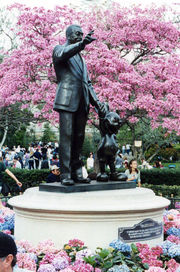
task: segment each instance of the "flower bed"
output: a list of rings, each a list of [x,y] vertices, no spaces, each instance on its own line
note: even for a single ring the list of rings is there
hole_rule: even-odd
[[[3,209],[0,209],[0,231],[9,232],[9,231],[13,231],[14,227],[15,215],[14,211],[8,208],[4,207]]]
[[[164,216],[164,227],[165,241],[160,245],[151,248],[146,244],[137,243],[129,245],[117,240],[112,241],[107,249],[98,248],[95,253],[86,247],[83,242],[77,239],[71,240],[61,249],[56,248],[53,242],[49,240],[42,242],[35,246],[27,241],[17,241],[18,250],[17,261],[19,268],[25,268],[32,271],[45,272],[55,272],[59,271],[66,272],[99,272],[103,271],[114,272],[141,272],[145,271],[150,272],[180,272],[180,213],[176,210],[171,210],[169,211],[165,211]],[[14,216],[14,212],[6,208],[0,211],[0,229],[4,231],[6,226],[8,230],[12,229],[12,224]],[[10,223],[7,222],[9,218]]]

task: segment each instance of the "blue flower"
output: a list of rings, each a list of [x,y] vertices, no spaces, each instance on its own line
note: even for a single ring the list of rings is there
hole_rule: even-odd
[[[170,247],[168,251],[168,256],[170,256],[172,258],[180,256],[180,245],[174,245]]]
[[[108,272],[130,272],[130,271],[127,265],[123,264],[124,265],[116,265],[109,269],[108,268]]]
[[[173,246],[175,245],[175,244],[167,240],[165,241],[161,244],[161,246],[163,250],[163,254],[167,254],[169,249]]]
[[[169,228],[167,231],[167,235],[174,235],[178,237],[180,237],[180,229],[173,227]]]
[[[4,217],[4,221],[5,219],[4,223],[1,223],[0,225],[0,229],[3,230],[10,230],[14,229],[15,217],[15,215],[13,214],[9,215],[8,215]]]
[[[118,250],[122,252],[131,252],[131,248],[130,245],[127,244],[122,242],[119,240],[114,240],[108,245],[112,247],[113,247],[113,248]]]

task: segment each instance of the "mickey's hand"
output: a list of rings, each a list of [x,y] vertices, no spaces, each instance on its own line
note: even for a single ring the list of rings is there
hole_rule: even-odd
[[[86,45],[91,43],[97,39],[90,36],[94,34],[94,30],[93,30],[91,31],[87,34],[83,40],[83,42],[82,42],[85,47]]]

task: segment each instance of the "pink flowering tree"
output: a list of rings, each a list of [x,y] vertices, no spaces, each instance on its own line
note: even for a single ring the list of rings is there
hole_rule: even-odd
[[[31,107],[36,118],[44,118],[51,121],[54,125],[58,125],[58,114],[52,110],[55,96],[56,84],[55,74],[52,65],[52,50],[56,44],[65,42],[65,26],[75,23],[81,25],[85,34],[90,30],[94,29],[97,40],[91,44],[82,52],[86,61],[94,87],[101,101],[108,102],[111,110],[117,110],[126,123],[134,130],[136,125],[140,120],[147,119],[151,122],[152,129],[161,126],[169,132],[175,131],[180,134],[179,90],[180,70],[178,51],[180,34],[177,25],[166,20],[164,15],[166,11],[162,8],[141,9],[140,7],[128,8],[123,8],[116,4],[109,8],[94,9],[87,12],[78,12],[67,7],[57,7],[53,10],[47,10],[43,8],[31,8],[16,4],[9,9],[19,9],[19,14],[15,31],[19,41],[18,47],[10,52],[5,52],[6,56],[1,64],[0,75],[0,107],[8,106],[18,102],[22,102],[22,109]]]

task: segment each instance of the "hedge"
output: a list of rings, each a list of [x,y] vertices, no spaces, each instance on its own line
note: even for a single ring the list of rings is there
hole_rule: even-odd
[[[156,195],[161,195],[165,197],[175,197],[180,198],[180,186],[176,185],[171,186],[167,185],[160,185],[146,184],[146,183],[141,186],[152,190],[153,190]]]
[[[157,169],[153,168],[155,169],[145,170],[140,170],[141,176],[141,182],[142,184],[147,183],[149,184],[160,185],[164,184],[169,185],[180,185],[180,169]],[[124,169],[120,169],[119,172],[124,172]]]
[[[163,185],[161,184],[170,185],[179,185],[180,183],[180,170],[174,169],[153,169],[149,170],[142,170],[141,173],[141,178],[142,184],[145,183],[156,185]]]
[[[22,191],[24,191],[28,188],[39,186],[39,184],[46,180],[47,177],[50,172],[50,170],[46,169],[41,170],[35,169],[37,170],[18,169],[10,168],[9,170],[13,173],[22,184]],[[3,181],[8,184],[12,191],[16,191],[16,184],[12,178],[8,176],[5,172],[3,176]]]
[[[153,169],[149,170],[141,170],[141,180],[142,184],[161,185],[167,185],[171,186],[180,184],[180,170],[172,169]],[[17,178],[21,181],[23,185],[22,188],[23,191],[31,187],[37,186],[41,183],[46,180],[47,176],[50,172],[50,170],[46,169],[41,170],[37,170],[17,169],[11,168],[10,170],[14,173]],[[3,181],[7,183],[10,187],[10,188],[14,187],[15,183],[5,172],[3,179]],[[120,169],[120,172],[124,172],[126,170],[124,169]]]

